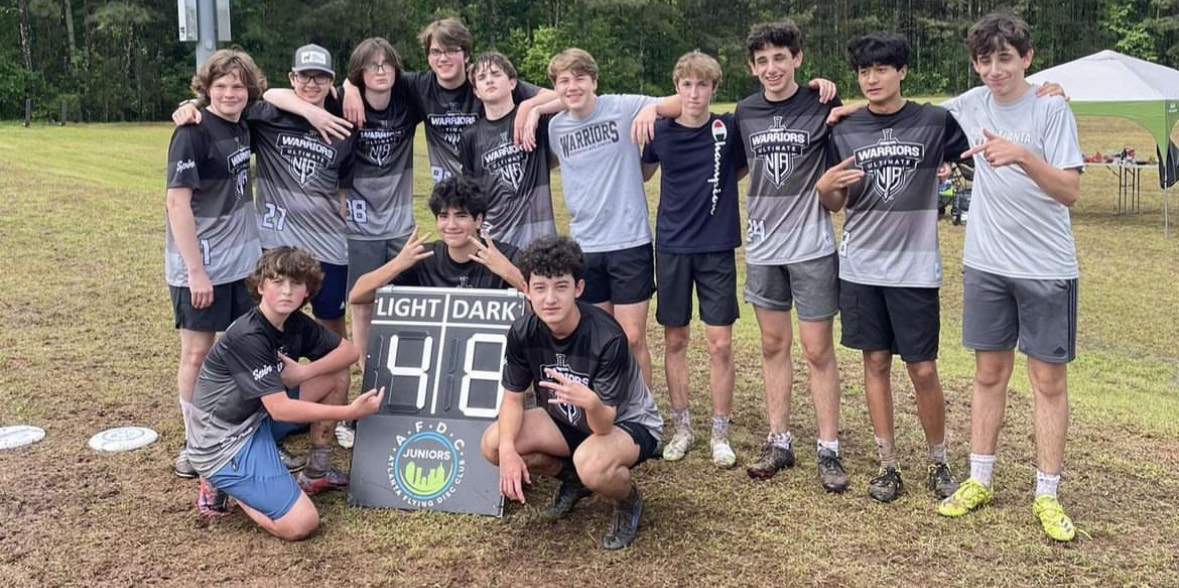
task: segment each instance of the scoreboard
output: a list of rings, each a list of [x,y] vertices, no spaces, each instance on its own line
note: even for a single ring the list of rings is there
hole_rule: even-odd
[[[485,429],[498,415],[503,392],[500,384],[508,331],[513,321],[524,313],[524,297],[516,290],[500,290],[390,286],[379,290],[374,302],[362,391],[385,386],[385,398],[378,412],[357,422],[348,501],[357,505],[501,515],[503,502],[498,486],[498,469],[483,458],[478,444]]]

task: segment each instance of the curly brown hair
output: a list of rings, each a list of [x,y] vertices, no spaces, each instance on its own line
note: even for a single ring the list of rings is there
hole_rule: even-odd
[[[266,250],[258,261],[251,275],[246,278],[247,287],[255,302],[260,302],[259,286],[267,279],[275,280],[286,277],[306,286],[308,300],[315,296],[324,280],[320,264],[311,253],[306,250],[289,246],[282,246]]]
[[[267,89],[267,80],[250,55],[239,49],[222,49],[213,53],[198,69],[192,77],[190,87],[200,107],[207,106],[210,102],[209,89],[215,80],[223,76],[236,73],[240,81],[247,87],[249,103],[257,101]]]

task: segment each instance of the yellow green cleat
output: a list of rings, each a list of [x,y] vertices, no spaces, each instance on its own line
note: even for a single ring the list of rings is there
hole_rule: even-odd
[[[959,517],[990,503],[994,496],[994,492],[975,479],[969,478],[963,482],[953,494],[941,502],[937,509],[938,514],[949,517]]]
[[[1075,537],[1076,531],[1071,519],[1064,513],[1063,508],[1057,497],[1045,494],[1036,497],[1033,504],[1033,512],[1040,521],[1045,532],[1052,539],[1063,542],[1072,541]]]

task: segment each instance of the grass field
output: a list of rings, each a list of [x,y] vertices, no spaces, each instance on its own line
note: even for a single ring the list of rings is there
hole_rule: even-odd
[[[1179,263],[1179,235],[1164,240],[1155,172],[1146,171],[1141,215],[1115,215],[1116,178],[1105,168],[1089,169],[1073,219],[1081,266],[1079,358],[1070,369],[1073,417],[1061,496],[1081,532],[1075,544],[1056,545],[1042,535],[1030,511],[1034,469],[1028,380],[1021,365],[1013,378],[996,473],[997,502],[962,521],[938,518],[933,497],[921,489],[922,439],[904,369],[894,369],[899,456],[910,469],[908,493],[892,505],[877,505],[865,492],[876,464],[856,353],[838,349],[843,392],[842,438],[853,489],[841,496],[827,495],[817,485],[813,450],[814,424],[802,361],[796,362],[792,426],[798,443],[800,466],[765,483],[752,483],[741,470],[717,472],[700,441],[683,463],[650,462],[637,471],[648,509],[637,543],[622,553],[605,553],[597,547],[611,508],[603,499],[586,500],[567,521],[547,525],[536,514],[556,487],[548,480],[536,483],[525,506],[509,505],[503,519],[349,508],[341,493],[318,498],[322,527],[310,541],[287,545],[266,535],[241,514],[211,522],[197,517],[194,482],[174,478],[169,467],[183,435],[175,399],[176,338],[163,277],[163,173],[169,125],[116,125],[24,128],[0,125],[0,425],[35,424],[48,431],[43,443],[0,454],[0,586],[257,584],[262,585],[513,585],[794,586],[1179,586]],[[945,268],[941,370],[947,397],[952,462],[961,475],[966,466],[973,357],[960,346],[962,228],[944,222],[940,227]],[[733,437],[742,465],[753,457],[765,431],[757,331],[751,307],[743,306],[734,344],[738,368]],[[1145,131],[1118,119],[1079,119],[1084,151],[1154,150]],[[106,427],[133,424],[154,427],[160,442],[135,452],[103,456],[84,447],[89,436]],[[697,329],[690,354],[695,421],[708,414],[703,331]],[[651,322],[657,398],[666,410],[660,332]],[[428,187],[424,141],[418,132],[415,189],[420,197]],[[426,227],[434,225],[422,203],[417,218]]]

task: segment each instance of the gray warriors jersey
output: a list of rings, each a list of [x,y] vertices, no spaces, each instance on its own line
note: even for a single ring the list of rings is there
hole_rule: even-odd
[[[571,216],[570,235],[586,253],[616,251],[650,243],[649,211],[643,184],[639,148],[630,138],[631,124],[641,108],[659,99],[636,95],[605,95],[597,97],[593,112],[584,118],[577,118],[567,112],[558,113],[549,124],[549,145],[560,161],[563,196]]]
[[[169,147],[167,169],[167,188],[189,188],[192,192],[190,204],[194,219],[197,243],[206,274],[215,286],[244,279],[252,270],[261,252],[252,205],[253,196],[250,174],[250,131],[244,120],[233,124],[203,108],[200,124],[176,127]],[[165,261],[166,281],[170,286],[188,287],[187,268],[175,242],[171,222],[166,222]]]
[[[339,189],[348,187],[346,181],[351,164],[353,138],[326,143],[304,118],[281,111],[266,103],[257,103],[247,111],[253,139],[253,149],[257,156],[257,198],[255,204],[262,247],[294,246],[309,250],[321,262],[339,265],[348,264],[344,220],[339,213]]]
[[[355,133],[353,164],[346,194],[347,200],[346,234],[348,239],[361,240],[382,240],[398,238],[409,234],[414,224],[412,198],[413,160],[413,147],[416,129],[420,119],[408,96],[410,90],[405,83],[398,83],[394,86],[388,106],[382,110],[375,109],[365,101],[365,125]]]
[[[736,106],[736,118],[746,152],[750,181],[747,196],[747,232],[746,263],[757,265],[778,265],[810,260],[834,253],[835,246],[830,215],[819,201],[815,186],[825,169],[825,144],[829,130],[825,121],[832,107],[841,105],[837,98],[826,104],[819,103],[818,92],[806,87],[800,87],[790,98],[777,102],[767,101],[761,91],[743,100]]]
[[[492,238],[506,242],[522,249],[539,237],[556,235],[550,187],[549,153],[547,131],[547,117],[543,117],[536,132],[537,146],[531,151],[526,151],[513,143],[512,133],[517,111],[514,107],[509,114],[495,121],[482,118],[464,132],[459,152],[464,174],[479,181],[489,202],[484,218],[484,228]]]
[[[483,105],[475,95],[472,83],[468,80],[455,89],[444,88],[438,83],[436,74],[431,70],[416,72],[402,72],[397,84],[406,86],[424,122],[431,173],[434,182],[462,173],[459,157],[459,146],[464,130],[475,123],[483,114]],[[513,102],[519,103],[536,95],[540,88],[523,81],[519,81],[512,93]]]
[[[942,269],[937,230],[937,169],[943,162],[954,160],[970,146],[953,117],[943,108],[906,102],[898,112],[884,115],[872,113],[868,108],[860,109],[831,129],[829,164],[834,165],[849,157],[854,157],[853,167],[865,172],[864,179],[849,187],[842,236],[838,247],[840,279],[860,284],[893,287],[937,288],[941,285]]]
[[[975,156],[975,172],[970,212],[964,248],[964,263],[969,267],[1013,278],[1034,279],[1073,279],[1079,276],[1069,208],[1046,194],[1018,164],[992,168],[980,154]],[[984,129],[1025,147],[1052,166],[1062,169],[1083,169],[1083,158],[1078,141],[1075,117],[1061,97],[1036,98],[1034,87],[1012,104],[997,103],[988,88],[979,86],[943,104],[955,115],[973,145],[985,142]]]

